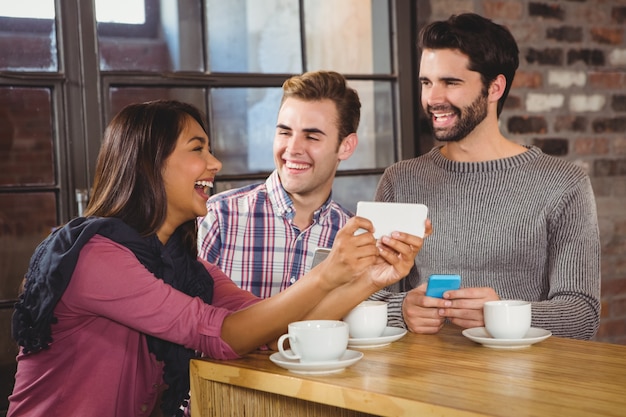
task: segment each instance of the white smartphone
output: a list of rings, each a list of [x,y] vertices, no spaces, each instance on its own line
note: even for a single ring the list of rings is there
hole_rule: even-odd
[[[312,259],[311,269],[318,265],[320,263],[327,257],[331,250],[332,249],[328,248],[319,247],[315,249],[314,254],[313,261]]]
[[[423,204],[364,201],[357,202],[357,211],[355,215],[369,219],[373,224],[375,229],[374,236],[377,239],[385,235],[389,235],[394,231],[405,232],[419,237],[423,237],[425,233],[425,223],[428,214],[428,210],[427,206]]]

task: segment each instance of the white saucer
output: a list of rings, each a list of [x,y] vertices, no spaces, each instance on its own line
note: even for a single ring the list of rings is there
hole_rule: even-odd
[[[484,327],[477,327],[463,330],[462,334],[466,337],[475,342],[491,348],[510,349],[524,348],[536,343],[543,341],[552,335],[550,331],[538,328],[531,327],[525,337],[521,339],[495,339],[490,336]]]
[[[350,338],[349,340],[348,347],[357,348],[374,348],[384,346],[389,344],[403,337],[407,333],[406,329],[395,327],[391,327],[387,326],[382,335],[378,337],[370,338]]]
[[[309,363],[302,363],[298,360],[290,359],[286,358],[279,352],[274,353],[270,356],[270,360],[277,365],[294,373],[302,374],[317,375],[329,374],[341,372],[347,367],[359,361],[364,356],[362,352],[350,350],[346,350],[339,360],[335,361],[329,361]]]

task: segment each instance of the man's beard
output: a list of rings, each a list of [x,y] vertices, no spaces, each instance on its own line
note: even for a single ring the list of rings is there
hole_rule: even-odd
[[[438,141],[449,142],[458,142],[468,135],[486,118],[488,110],[488,102],[486,92],[483,92],[468,106],[462,109],[451,105],[441,106],[428,106],[426,110],[429,115],[429,122],[435,137]],[[457,117],[456,125],[438,129],[433,126],[432,111],[452,111]]]

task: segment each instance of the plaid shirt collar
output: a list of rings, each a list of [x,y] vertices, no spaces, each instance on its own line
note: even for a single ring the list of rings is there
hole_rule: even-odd
[[[279,176],[277,170],[274,170],[265,182],[268,198],[272,205],[274,212],[278,216],[286,218],[291,221],[295,215],[295,208],[292,200],[289,195],[283,187]],[[322,206],[313,213],[313,222],[323,224],[331,222],[331,217],[329,214],[331,210],[332,191]]]

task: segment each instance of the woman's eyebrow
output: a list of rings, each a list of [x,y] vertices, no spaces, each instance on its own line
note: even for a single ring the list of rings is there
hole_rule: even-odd
[[[200,136],[194,136],[190,138],[189,138],[187,143],[190,143],[194,141],[199,141],[203,144],[204,144],[208,142],[208,139],[204,137]]]

